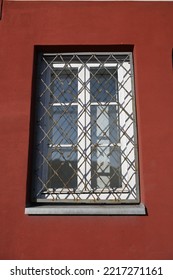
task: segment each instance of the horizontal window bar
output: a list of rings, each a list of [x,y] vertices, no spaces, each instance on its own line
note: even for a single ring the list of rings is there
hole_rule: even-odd
[[[70,106],[68,105],[72,106],[76,106],[79,104],[77,103],[53,103],[52,106]],[[50,103],[50,105],[51,105],[51,104]]]
[[[116,105],[120,105],[116,102],[91,102],[89,105],[93,106],[91,105],[96,106],[94,105],[98,106],[102,105],[105,106]],[[75,106],[76,106],[80,103],[52,103],[52,106],[70,106],[68,105]]]
[[[72,147],[76,147],[76,145],[70,144],[49,144],[49,147],[52,148],[60,147],[61,148]]]

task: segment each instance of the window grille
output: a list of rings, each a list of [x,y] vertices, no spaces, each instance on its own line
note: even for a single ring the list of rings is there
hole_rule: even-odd
[[[83,53],[77,54],[58,53],[54,54],[42,54],[40,58],[38,76],[38,85],[36,101],[35,150],[34,154],[33,189],[33,200],[37,202],[55,203],[135,203],[139,202],[139,194],[137,160],[135,105],[133,83],[133,66],[131,53]]]

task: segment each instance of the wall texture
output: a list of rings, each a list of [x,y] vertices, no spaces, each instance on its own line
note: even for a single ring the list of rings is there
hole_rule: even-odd
[[[173,169],[173,81],[172,60],[173,38],[173,2],[147,2],[89,2],[4,2],[2,19],[0,21],[0,173],[0,226],[0,259],[173,259],[172,237],[173,233],[173,181],[172,177]],[[57,50],[69,49],[73,51],[86,50],[127,50],[133,47],[135,75],[135,84],[137,108],[137,120],[139,144],[139,155],[141,199],[147,208],[148,215],[143,217],[139,216],[82,217],[72,216],[28,216],[24,214],[27,184],[30,113],[32,90],[34,46],[44,46],[57,46]]]

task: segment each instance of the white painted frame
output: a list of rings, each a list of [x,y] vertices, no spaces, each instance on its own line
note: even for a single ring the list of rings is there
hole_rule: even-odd
[[[81,63],[71,63],[67,64],[63,63],[53,63],[53,67],[56,69],[62,69],[65,67],[75,69],[77,69],[78,73],[78,102],[70,104],[78,106],[78,116],[84,110],[84,106],[90,101],[90,83],[86,82],[90,79],[90,68],[98,68],[102,66],[111,68],[112,67],[118,69],[118,92],[120,108],[119,117],[120,126],[125,130],[129,127],[129,120],[126,120],[126,113],[122,108],[127,108],[128,113],[130,116],[133,112],[132,98],[129,103],[128,92],[131,92],[131,80],[129,77],[130,64],[126,62],[123,62],[122,67],[118,67],[118,63],[86,63],[85,66]],[[77,192],[79,192],[82,199],[87,199],[88,195],[89,194],[85,194],[85,191],[89,192],[92,188],[91,187],[91,166],[90,162],[85,161],[85,156],[91,161],[91,140],[88,135],[91,135],[91,131],[87,128],[90,124],[90,119],[87,113],[82,113],[78,121],[78,164],[77,169],[80,170],[78,173],[86,175],[84,179],[77,175]],[[122,182],[122,187],[117,189],[118,192],[128,192],[128,189],[124,181],[128,182],[130,175],[130,169],[127,161],[124,161],[124,157],[128,156],[129,151],[131,143],[128,143],[128,140],[121,130],[120,135],[120,143],[118,144],[121,148],[122,153],[121,158],[121,170],[123,179]],[[67,197],[64,195],[70,190],[64,188],[62,189],[57,189],[56,192],[61,194],[63,198]],[[134,136],[133,120],[131,124],[129,129],[129,133],[133,138]],[[108,186],[107,190],[105,187],[102,196],[103,201],[107,197],[104,192],[109,192],[110,188]],[[129,160],[132,161],[135,159],[134,148],[133,151],[129,156]],[[99,103],[95,102],[91,103],[87,110],[90,110],[91,105],[96,105]],[[62,103],[53,103],[52,106],[62,106]],[[60,145],[60,147],[69,147],[73,145],[63,144],[65,145]],[[69,194],[66,200],[74,198],[74,193],[71,197]],[[116,105],[116,102],[110,102],[109,105]],[[125,78],[127,81],[125,87],[123,86]],[[102,105],[106,105],[106,102],[102,102],[101,106]],[[84,82],[88,84],[84,87],[83,87]],[[86,129],[87,130],[87,138],[85,135]],[[107,144],[102,143],[103,147]],[[52,199],[52,193],[49,199]],[[99,193],[99,185],[97,190]],[[133,181],[136,180],[134,176]],[[85,154],[83,152],[85,149]],[[100,188],[100,193],[102,190]],[[93,199],[95,198],[93,194]],[[110,143],[108,146],[110,147]]]

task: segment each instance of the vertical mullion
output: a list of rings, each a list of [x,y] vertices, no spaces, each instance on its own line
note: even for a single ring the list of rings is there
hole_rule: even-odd
[[[78,190],[82,191],[83,190],[90,190],[91,188],[91,130],[90,125],[91,127],[90,106],[90,83],[88,83],[88,82],[90,78],[90,72],[88,68],[87,70],[87,67],[80,66],[78,69],[78,93],[79,91],[78,98],[78,167],[77,165],[78,172],[77,170],[78,178]]]
[[[87,64],[87,67],[85,67],[85,108],[85,173],[86,177],[85,178],[86,182],[84,183],[86,184],[85,186],[87,190],[91,190],[91,109],[90,94],[91,96],[90,89],[90,70]]]
[[[85,115],[84,111],[85,99],[85,90],[84,86],[85,78],[85,68],[82,66],[84,65],[79,65],[78,68],[78,125],[77,123],[78,131],[78,136],[77,155],[78,160],[77,163],[77,189],[81,191],[84,189],[86,183],[85,178],[85,170],[86,172],[85,163],[85,152],[84,154],[85,148],[85,144],[86,146],[85,139],[85,129],[84,131],[85,123]]]

